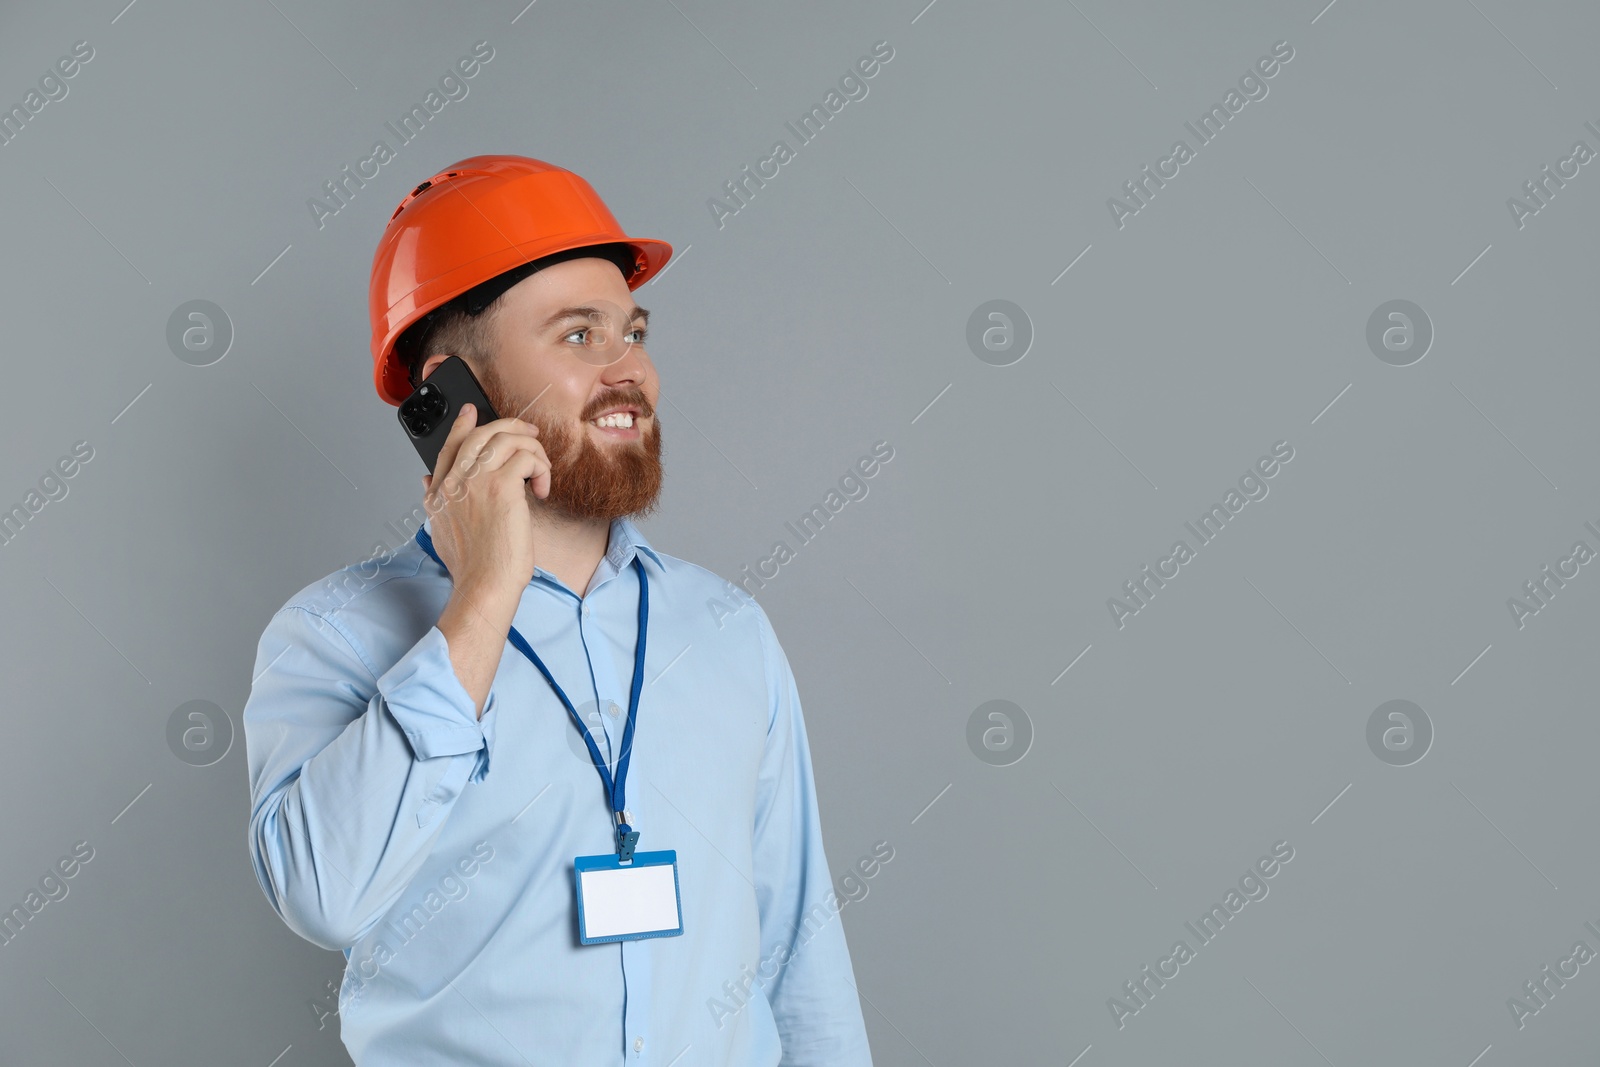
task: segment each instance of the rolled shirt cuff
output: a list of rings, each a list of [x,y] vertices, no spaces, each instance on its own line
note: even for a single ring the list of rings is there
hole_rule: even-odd
[[[480,782],[487,773],[494,732],[495,694],[491,688],[480,720],[472,700],[457,678],[444,634],[435,625],[390,668],[377,679],[377,686],[392,716],[408,740],[417,760],[478,752],[479,758],[470,779]]]

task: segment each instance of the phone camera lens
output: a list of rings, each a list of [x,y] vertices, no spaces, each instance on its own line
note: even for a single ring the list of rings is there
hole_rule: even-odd
[[[449,406],[439,390],[425,384],[410,398],[402,404],[399,415],[404,426],[413,437],[425,437],[438,423]]]

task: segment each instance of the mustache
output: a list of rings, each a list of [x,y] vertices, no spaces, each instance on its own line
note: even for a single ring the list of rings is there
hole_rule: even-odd
[[[623,391],[612,394],[591,405],[583,417],[585,421],[597,417],[602,413],[618,407],[636,407],[642,417],[653,417],[654,411],[642,391]]]

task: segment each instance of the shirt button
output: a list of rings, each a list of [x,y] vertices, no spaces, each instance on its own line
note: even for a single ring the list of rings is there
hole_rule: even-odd
[[[589,604],[584,603],[581,608],[581,614],[586,617],[590,614]]]
[[[641,1037],[637,1037],[633,1045],[633,1048],[636,1053],[641,1053],[644,1046],[644,1039]]]
[[[620,714],[620,708],[615,702],[611,702],[608,707],[608,712],[611,716],[615,717]]]

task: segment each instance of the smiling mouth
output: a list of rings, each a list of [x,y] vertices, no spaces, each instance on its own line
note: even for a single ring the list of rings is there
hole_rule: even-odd
[[[640,439],[642,435],[639,424],[642,417],[636,417],[632,412],[620,412],[603,416],[597,419],[588,420],[589,425],[594,426],[602,435],[620,439]]]

